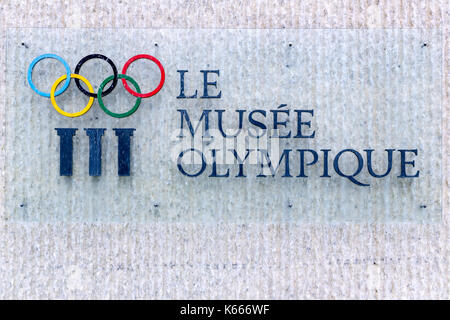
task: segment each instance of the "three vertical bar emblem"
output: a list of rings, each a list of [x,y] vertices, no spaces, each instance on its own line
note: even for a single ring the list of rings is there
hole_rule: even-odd
[[[73,172],[73,138],[76,134],[77,128],[55,128],[60,139],[60,176],[72,176]],[[102,137],[107,129],[104,128],[85,128],[86,135],[89,137],[89,176],[101,176],[102,166],[101,167],[102,151]],[[115,128],[115,134],[118,138],[118,176],[130,176],[131,166],[130,167],[131,149],[131,137],[133,134],[134,128]]]

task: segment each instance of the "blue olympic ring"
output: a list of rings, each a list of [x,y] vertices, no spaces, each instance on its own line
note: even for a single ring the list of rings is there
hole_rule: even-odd
[[[30,86],[34,91],[40,95],[45,97],[50,98],[50,93],[43,92],[37,89],[33,83],[32,80],[32,72],[34,67],[39,61],[44,59],[49,58],[55,59],[61,62],[66,70],[67,74],[67,78],[63,85],[61,89],[55,92],[55,96],[57,96],[63,93],[68,87],[70,83],[71,79],[71,72],[70,68],[68,64],[64,59],[57,55],[53,54],[42,54],[34,59],[30,65],[29,67],[27,76],[28,82]]]

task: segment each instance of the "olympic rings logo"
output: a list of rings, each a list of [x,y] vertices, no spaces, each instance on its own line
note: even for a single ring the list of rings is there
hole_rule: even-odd
[[[107,114],[113,117],[122,118],[130,116],[139,108],[142,98],[148,98],[158,93],[164,85],[165,79],[165,72],[163,67],[159,60],[150,55],[144,54],[137,55],[129,59],[124,66],[120,75],[115,65],[109,58],[101,54],[91,54],[81,59],[78,63],[75,69],[75,73],[72,73],[68,64],[64,59],[57,55],[53,54],[44,54],[35,58],[31,63],[28,69],[27,79],[30,86],[36,93],[44,97],[50,98],[52,104],[57,112],[67,117],[79,117],[89,111],[93,104],[95,98],[97,98],[101,109]],[[161,75],[161,79],[157,87],[152,91],[145,93],[141,93],[141,89],[135,80],[126,74],[127,70],[131,63],[140,59],[146,59],[152,61],[158,66]],[[35,66],[38,62],[47,58],[55,59],[62,63],[66,71],[66,74],[57,79],[52,85],[50,93],[40,91],[35,86],[32,80],[32,73]],[[124,87],[129,93],[137,98],[135,105],[129,111],[122,113],[115,113],[109,110],[104,104],[102,98],[112,92],[118,83],[118,79],[121,79]],[[73,77],[77,86],[81,92],[89,97],[87,105],[80,111],[72,113],[67,112],[60,108],[55,101],[55,97],[61,94],[68,88]],[[84,63],[92,59],[101,59],[106,61],[111,67],[113,74],[104,80],[99,87],[97,94],[90,83],[86,78],[79,74],[81,68]],[[80,80],[86,84],[89,90],[87,92],[81,85]],[[58,90],[56,90],[59,84],[64,81],[62,87]],[[135,90],[131,89],[127,81],[131,83]],[[111,82],[112,82],[106,90],[105,86]]]

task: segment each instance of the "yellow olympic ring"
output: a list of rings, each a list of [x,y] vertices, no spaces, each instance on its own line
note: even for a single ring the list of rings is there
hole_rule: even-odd
[[[53,106],[56,110],[59,113],[67,117],[78,117],[86,113],[92,107],[94,100],[93,96],[92,98],[91,96],[85,108],[78,112],[72,113],[67,112],[61,109],[57,104],[55,100],[55,92],[57,87],[61,82],[67,78],[67,75],[63,75],[58,79],[56,80],[51,89],[50,96],[51,102]],[[76,74],[71,74],[70,77],[73,78],[78,79],[84,82],[87,86],[89,90],[89,92],[94,93],[94,90],[92,86],[87,79],[80,75]]]

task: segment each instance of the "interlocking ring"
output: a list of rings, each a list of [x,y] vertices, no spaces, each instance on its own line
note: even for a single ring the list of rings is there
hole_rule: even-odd
[[[161,79],[157,87],[152,91],[144,94],[138,93],[132,90],[128,85],[126,81],[126,79],[122,79],[122,82],[126,90],[131,94],[137,97],[146,98],[150,97],[154,95],[160,91],[163,86],[165,79],[165,74],[164,69],[162,65],[159,60],[154,57],[150,55],[145,54],[141,54],[133,57],[128,60],[125,64],[122,70],[122,74],[125,75],[128,68],[131,63],[139,59],[147,59],[152,61],[157,65],[160,70],[161,75]]]
[[[34,91],[40,95],[48,98],[50,97],[50,93],[43,92],[37,89],[34,84],[32,80],[32,72],[36,64],[40,61],[47,58],[55,59],[61,62],[66,70],[66,81],[62,87],[61,89],[54,93],[55,97],[63,93],[68,87],[70,83],[71,78],[70,77],[71,71],[69,66],[65,60],[59,56],[55,54],[44,54],[35,58],[31,63],[28,69],[27,77],[29,85]]]
[[[112,92],[112,91],[115,87],[116,86],[118,81],[117,77],[118,73],[117,69],[114,63],[107,57],[101,54],[91,54],[87,56],[86,56],[79,61],[75,69],[75,74],[80,74],[80,70],[82,65],[89,60],[98,58],[99,59],[105,60],[111,67],[113,71],[114,76],[113,77],[113,81],[109,88],[103,92],[102,91],[102,96],[105,96]],[[98,94],[94,93],[91,93],[86,91],[82,86],[79,79],[75,79],[75,82],[79,90],[85,94],[86,95],[90,97],[96,98]]]
[[[64,75],[60,77],[60,78],[56,80],[51,89],[50,97],[52,105],[56,110],[58,112],[63,115],[67,117],[78,117],[86,113],[91,107],[93,105],[94,99],[93,97],[90,97],[88,103],[85,108],[78,112],[72,113],[67,112],[61,109],[57,104],[55,100],[55,91],[58,85],[65,79],[66,79],[67,75]],[[87,79],[80,75],[76,74],[71,74],[70,77],[73,78],[82,80],[88,87],[91,93],[95,93],[92,86]]]
[[[137,99],[135,104],[133,108],[128,111],[124,113],[115,113],[109,110],[104,104],[102,99],[102,95],[103,89],[106,85],[108,83],[114,79],[114,76],[109,77],[103,81],[99,88],[97,95],[99,104],[103,111],[107,114],[113,117],[120,118],[128,117],[129,116],[134,113],[138,109],[141,102],[141,98],[139,96]],[[131,82],[139,94],[141,92],[140,88],[136,81],[132,78],[129,76],[121,74],[120,74],[116,77],[120,79],[125,79]]]
[[[91,54],[81,59],[78,63],[75,69],[75,73],[71,73],[70,68],[66,61],[54,54],[42,54],[34,59],[29,66],[27,77],[31,88],[40,95],[45,97],[49,97],[53,106],[57,112],[67,117],[78,117],[89,111],[93,104],[94,98],[98,98],[99,104],[103,111],[112,117],[121,118],[127,117],[134,113],[139,107],[141,102],[141,98],[151,97],[160,91],[164,84],[165,80],[165,72],[163,67],[159,60],[152,56],[145,54],[136,55],[127,61],[123,67],[122,74],[118,74],[115,64],[107,57],[101,54]],[[140,59],[147,59],[155,62],[160,70],[161,75],[161,79],[156,89],[150,92],[142,94],[139,86],[135,80],[129,76],[125,74],[130,64],[134,61]],[[41,60],[46,58],[50,58],[55,59],[63,63],[67,73],[56,80],[52,86],[50,93],[42,92],[35,87],[32,81],[32,72],[35,65]],[[127,91],[134,96],[138,97],[133,108],[126,112],[122,113],[115,113],[111,111],[104,105],[102,97],[108,95],[117,85],[118,79],[122,79],[122,83]],[[87,79],[79,74],[82,65],[87,61],[96,58],[104,60],[112,67],[113,75],[105,79],[101,84],[96,94],[93,88]],[[66,112],[59,107],[56,102],[55,97],[63,93],[69,86],[71,78],[74,78],[77,86],[81,92],[89,97],[88,104],[80,111],[73,113]],[[89,92],[84,89],[80,82],[80,79],[88,86]],[[132,83],[136,90],[135,92],[128,86],[127,80]],[[56,92],[57,87],[65,79],[63,87]],[[112,81],[112,84],[104,91],[105,86]]]

